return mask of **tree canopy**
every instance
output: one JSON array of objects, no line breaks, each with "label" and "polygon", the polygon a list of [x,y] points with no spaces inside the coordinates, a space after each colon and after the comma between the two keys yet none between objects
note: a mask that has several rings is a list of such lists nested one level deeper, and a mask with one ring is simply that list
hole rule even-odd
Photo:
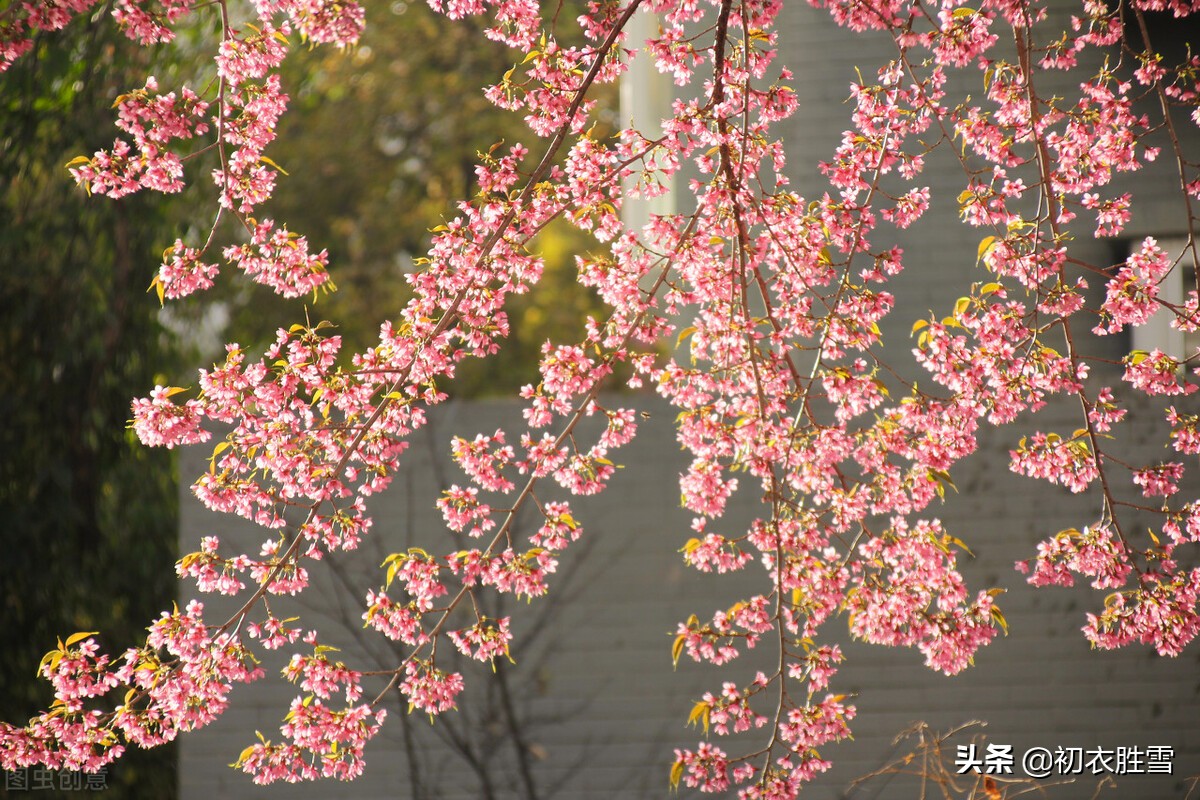
[{"label": "tree canopy", "polygon": [[[1036,586],[1086,580],[1109,595],[1088,615],[1083,634],[1099,649],[1141,645],[1176,656],[1200,633],[1200,571],[1191,557],[1200,535],[1200,503],[1185,490],[1186,458],[1200,453],[1199,419],[1181,401],[1198,390],[1187,336],[1199,330],[1193,205],[1200,195],[1192,142],[1200,75],[1193,57],[1168,63],[1152,40],[1160,0],[1084,4],[1063,16],[1026,0],[988,0],[976,9],[951,0],[821,0],[838,25],[889,36],[896,56],[850,86],[850,124],[839,146],[817,168],[827,187],[809,198],[792,190],[779,126],[797,113],[795,76],[778,58],[778,0],[592,2],[568,20],[559,5],[522,0],[431,0],[430,7],[509,50],[483,96],[522,117],[528,133],[487,146],[474,165],[438,154],[438,127],[464,117],[438,104],[437,81],[455,79],[362,42],[365,8],[344,0],[276,0],[251,4],[124,1],[114,9],[118,25],[142,43],[168,40],[188,13],[217,19],[212,81],[173,89],[153,77],[117,98],[118,141],[69,165],[77,182],[97,196],[180,191],[195,155],[211,155],[216,221],[169,246],[152,284],[164,302],[204,292],[232,269],[285,298],[319,297],[330,285],[331,255],[268,201],[287,168],[320,195],[341,170],[410,166],[427,178],[415,197],[463,196],[404,275],[408,288],[365,347],[313,315],[280,328],[265,353],[234,343],[192,389],[161,384],[133,404],[132,429],[143,444],[169,448],[213,442],[210,468],[191,487],[202,503],[263,528],[258,552],[233,552],[211,535],[176,565],[202,591],[233,595],[242,602],[229,619],[207,620],[200,601],[162,613],[143,643],[109,656],[86,630],[66,638],[40,662],[57,701],[25,726],[0,727],[0,764],[97,769],[133,746],[152,746],[209,723],[227,707],[231,686],[259,679],[258,648],[294,651],[284,677],[300,687],[276,737],[249,743],[234,765],[262,783],[360,775],[363,748],[385,723],[384,698],[396,695],[430,718],[453,710],[465,682],[446,652],[490,663],[509,654],[513,620],[487,616],[481,597],[541,598],[586,531],[568,496],[601,493],[617,471],[613,458],[641,425],[635,398],[599,394],[619,370],[629,388],[651,387],[678,408],[678,438],[692,458],[678,488],[694,519],[681,556],[698,571],[724,573],[762,564],[758,593],[680,622],[671,655],[720,666],[726,679],[690,710],[706,739],[674,754],[669,783],[750,798],[790,798],[828,766],[824,746],[849,737],[856,709],[836,688],[842,652],[825,634],[837,618],[865,642],[917,649],[932,670],[955,675],[1007,626],[994,589],[966,586],[957,561],[968,545],[933,512],[985,424],[1030,426],[1008,463],[1012,471],[1096,498],[1094,516],[1048,536],[1020,567]],[[271,597],[304,591],[311,572],[371,534],[367,499],[387,486],[415,433],[467,362],[494,357],[519,324],[513,305],[550,271],[538,244],[561,221],[592,237],[574,260],[574,278],[603,302],[575,338],[542,344],[534,377],[520,389],[525,425],[450,443],[463,478],[436,500],[448,531],[384,560],[377,585],[362,587],[362,622],[403,649],[393,668],[364,672],[336,660],[316,629],[272,612]],[[953,204],[962,223],[977,230],[983,280],[967,281],[953,307],[910,317],[916,372],[881,347],[897,304],[888,286],[911,259],[888,236],[918,223],[934,203],[923,173],[933,151],[950,154],[962,175]],[[307,89],[336,109],[340,93],[376,91],[375,63],[435,87],[411,113],[390,107],[352,135],[364,162],[347,167],[298,150],[285,168],[269,152],[291,104],[279,75],[295,42],[348,47],[352,75],[330,65]],[[1173,249],[1139,236],[1130,254],[1099,260],[1077,242],[1117,236],[1128,226],[1136,194],[1118,179],[1161,158],[1170,166],[1183,244]],[[350,263],[384,263],[411,246],[386,220],[394,196],[362,197],[354,178],[335,185],[324,224]],[[660,127],[611,130],[595,96],[640,57],[682,87]],[[92,8],[91,0],[50,0],[4,12],[2,61],[29,58],[30,36]],[[1161,401],[1157,437],[1167,456],[1146,459],[1117,439],[1134,396]],[[660,195],[672,181],[687,198],[679,210],[627,227],[619,211],[628,200]],[[1126,348],[1115,337],[1161,320],[1183,337],[1183,350]],[[1079,418],[1073,431],[1042,430],[1036,415],[1053,397],[1071,400]],[[729,531],[724,510],[739,490],[762,498],[755,519]],[[739,672],[739,657],[753,645],[773,651],[769,670]],[[656,14],[648,41],[630,41],[625,31],[638,14]],[[1177,0],[1168,10],[1185,18],[1200,4]],[[950,94],[950,79],[972,84],[972,94]],[[1069,92],[1044,73],[1066,73]]]},{"label": "tree canopy", "polygon": [[[74,156],[104,146],[112,122],[112,99],[154,64],[153,56],[115,32],[107,20],[80,21],[69,38],[40,33],[27,54],[8,71],[0,98],[0,334],[0,509],[4,569],[0,581],[4,623],[0,628],[0,715],[11,720],[53,700],[52,692],[30,669],[63,630],[101,630],[107,643],[128,642],[142,634],[146,622],[175,597],[177,477],[167,453],[144,449],[127,428],[130,396],[179,369],[179,347],[158,322],[156,303],[147,303],[145,258],[173,236],[180,218],[162,197],[139,196],[124,202],[91,202],[63,176],[63,165]],[[106,785],[130,797],[163,798],[175,794],[173,749],[139,752],[106,777]]]}]

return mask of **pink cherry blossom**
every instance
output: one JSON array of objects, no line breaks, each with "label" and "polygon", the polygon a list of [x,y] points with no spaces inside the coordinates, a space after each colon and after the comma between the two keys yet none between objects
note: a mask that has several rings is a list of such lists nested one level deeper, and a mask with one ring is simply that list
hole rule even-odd
[{"label": "pink cherry blossom", "polygon": [[[1137,0],[1123,11],[1089,0],[1067,21],[1023,0],[920,5],[902,0],[813,0],[842,27],[890,37],[895,52],[845,87],[849,121],[807,198],[793,191],[782,127],[799,110],[794,73],[781,62],[780,0],[587,3],[575,34],[534,0],[432,0],[450,20],[479,16],[485,37],[512,49],[514,66],[483,93],[525,120],[532,138],[482,155],[473,172],[481,191],[455,208],[408,281],[412,298],[382,325],[375,346],[350,355],[326,323],[285,325],[261,358],[229,343],[223,361],[201,372],[195,392],[161,386],[132,404],[132,430],[145,445],[172,447],[223,435],[192,491],[210,509],[240,516],[266,531],[257,553],[234,553],[209,536],[175,568],[202,590],[237,596],[240,610],[225,620],[205,621],[200,603],[163,613],[141,646],[105,656],[87,631],[66,639],[39,666],[58,703],[23,727],[0,726],[0,767],[100,768],[131,746],[153,746],[211,722],[227,707],[232,686],[260,678],[253,648],[297,647],[283,673],[301,692],[286,709],[277,744],[263,736],[234,762],[258,783],[356,777],[392,691],[430,718],[454,710],[466,681],[444,654],[491,662],[521,645],[513,619],[484,617],[477,599],[491,591],[533,601],[557,590],[559,566],[589,534],[565,495],[596,495],[619,478],[619,454],[640,428],[635,396],[612,403],[599,393],[616,375],[671,402],[687,466],[679,477],[680,501],[694,519],[670,549],[702,573],[757,572],[758,589],[724,607],[703,609],[677,624],[671,656],[720,667],[720,678],[694,702],[691,721],[725,742],[677,750],[669,779],[702,792],[789,800],[830,765],[825,748],[849,737],[856,709],[835,691],[843,653],[827,633],[842,618],[859,640],[916,650],[930,669],[955,675],[1007,626],[994,589],[967,586],[958,562],[969,547],[935,513],[984,425],[1022,425],[1009,469],[1096,500],[1097,517],[1046,537],[1018,568],[1032,585],[1070,585],[1080,576],[1109,597],[1085,619],[1083,635],[1099,648],[1144,644],[1175,656],[1200,633],[1200,570],[1181,567],[1174,550],[1200,540],[1200,511],[1182,461],[1133,462],[1112,444],[1142,395],[1184,397],[1195,392],[1195,354],[1139,350],[1099,359],[1089,337],[1140,328],[1163,313],[1179,332],[1200,329],[1197,294],[1165,291],[1195,252],[1171,253],[1147,237],[1126,260],[1087,261],[1079,239],[1121,235],[1142,199],[1113,181],[1167,154],[1184,197],[1200,198],[1200,177],[1174,128],[1200,95],[1200,55],[1177,66],[1132,53],[1128,72],[1105,66],[1049,92],[1043,74],[1103,62],[1145,11],[1198,12],[1186,0]],[[256,217],[285,174],[268,153],[288,104],[278,70],[295,41],[351,47],[366,24],[363,6],[343,0],[253,0],[236,8],[179,0],[119,0],[115,22],[140,43],[170,41],[185,14],[214,20],[212,85],[161,90],[155,77],[116,98],[114,145],[68,164],[85,191],[117,198],[142,190],[177,192],[193,177],[192,156],[211,148],[213,235],[180,237],[164,252],[151,285],[164,303],[211,288],[228,265],[287,298],[332,289],[328,252],[276,220]],[[386,488],[463,359],[493,355],[511,330],[506,301],[533,288],[545,270],[534,237],[560,217],[592,237],[596,246],[576,259],[578,280],[607,305],[573,340],[542,345],[536,382],[521,389],[522,424],[450,440],[457,475],[435,501],[446,525],[382,561],[377,586],[364,589],[363,627],[406,648],[376,676],[336,657],[301,620],[272,614],[271,597],[303,592],[327,555],[356,548],[373,531],[367,498]],[[943,203],[980,237],[959,299],[946,309],[901,308],[888,283],[921,257],[890,242],[895,229],[921,225]],[[657,130],[599,133],[597,87],[616,81],[640,58],[682,87]],[[58,30],[95,6],[94,0],[35,0],[0,11],[0,71],[28,51],[39,32]],[[1199,418],[1179,404],[1159,422],[1167,452],[1200,453]],[[627,200],[662,196],[673,181],[687,212],[652,215],[640,228],[621,221]],[[910,315],[915,378],[883,339],[896,312]],[[1060,399],[1079,413],[1073,432],[1055,433],[1031,418]],[[962,168],[954,191],[921,175],[936,149]],[[626,27],[638,13],[656,13],[651,39],[632,42]],[[769,647],[768,672],[738,673],[740,655]],[[725,517],[734,497],[763,500],[748,522]],[[237,231],[232,243],[212,244],[223,217]]]}]

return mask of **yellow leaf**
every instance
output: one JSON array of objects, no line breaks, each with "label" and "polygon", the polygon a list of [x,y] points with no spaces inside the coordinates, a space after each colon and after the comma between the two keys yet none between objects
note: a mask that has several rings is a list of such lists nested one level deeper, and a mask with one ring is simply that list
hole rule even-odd
[{"label": "yellow leaf", "polygon": [[973,553],[965,543],[959,538],[951,536],[948,541],[962,550],[972,557],[974,557]]},{"label": "yellow leaf", "polygon": [[688,724],[693,725],[699,722],[702,723],[705,734],[709,732],[710,716],[711,710],[709,704],[705,701],[698,701],[694,706],[688,718]]},{"label": "yellow leaf", "polygon": [[74,644],[79,642],[91,636],[97,635],[98,631],[92,631],[90,632],[78,632],[72,635],[66,640],[65,645],[68,648]]},{"label": "yellow leaf", "polygon": [[672,789],[677,789],[684,772],[685,767],[682,761],[678,761],[673,764],[670,773],[670,785]]},{"label": "yellow leaf", "polygon": [[672,653],[673,665],[677,666],[679,658],[684,648],[686,639],[686,634],[679,634],[675,639],[672,648]]},{"label": "yellow leaf", "polygon": [[288,177],[289,173],[268,157],[260,154],[259,161],[265,163],[284,175]]},{"label": "yellow leaf", "polygon": [[256,745],[250,745],[241,752],[236,762],[229,765],[234,768],[239,768],[246,762],[250,755],[254,752]]},{"label": "yellow leaf", "polygon": [[160,303],[160,307],[165,304],[165,286],[159,277],[155,276],[148,287],[147,291],[154,289],[158,297]]},{"label": "yellow leaf", "polygon": [[53,650],[46,653],[41,660],[35,672],[35,676],[41,676],[43,672],[43,668],[49,665],[51,672],[61,659],[62,655],[61,651],[57,650]]},{"label": "yellow leaf", "polygon": [[228,440],[224,440],[215,446],[210,459],[210,471],[215,471],[215,462],[219,454],[230,447],[230,443]]},{"label": "yellow leaf", "polygon": [[1008,633],[1008,624],[1004,616],[997,607],[993,606],[990,611],[993,620],[1000,626],[1006,636]]}]

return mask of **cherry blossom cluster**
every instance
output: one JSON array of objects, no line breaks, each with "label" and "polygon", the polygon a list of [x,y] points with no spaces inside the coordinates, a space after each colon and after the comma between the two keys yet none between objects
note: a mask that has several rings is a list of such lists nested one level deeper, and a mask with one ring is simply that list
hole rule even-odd
[{"label": "cherry blossom cluster", "polygon": [[[1080,208],[1096,213],[1094,235],[1117,236],[1129,219],[1133,194],[1103,195],[1116,172],[1135,170],[1157,158],[1163,145],[1145,143],[1152,122],[1133,113],[1133,83],[1107,68],[1084,80],[1074,99],[1039,91],[1037,69],[1072,69],[1093,50],[1120,44],[1121,19],[1102,4],[1088,4],[1067,33],[1048,29],[1043,12],[1020,3],[985,3],[982,9],[912,3],[823,3],[850,29],[880,28],[893,34],[900,54],[875,80],[852,85],[853,121],[833,159],[821,166],[835,192],[810,203],[788,192],[771,143],[750,123],[722,120],[719,104],[736,91],[745,114],[752,91],[719,64],[749,65],[753,29],[704,49],[678,28],[648,46],[661,68],[685,85],[707,55],[715,64],[705,89],[714,113],[702,130],[695,126],[700,101],[675,118],[706,153],[694,161],[709,182],[694,186],[709,247],[681,252],[679,270],[690,282],[677,301],[698,309],[680,336],[686,355],[655,373],[659,390],[680,407],[680,440],[695,457],[681,481],[685,506],[698,514],[683,558],[703,572],[744,568],[755,546],[773,584],[766,630],[734,624],[732,611],[680,623],[674,653],[725,666],[774,627],[789,679],[811,675],[812,638],[838,609],[848,614],[852,633],[871,642],[917,647],[931,668],[957,673],[1007,624],[995,602],[1000,590],[968,592],[954,564],[962,544],[935,520],[916,517],[950,485],[953,464],[975,451],[979,422],[1007,423],[1063,394],[1078,396],[1084,415],[1073,435],[1034,433],[1013,452],[1013,470],[1081,492],[1100,485],[1103,524],[1054,537],[1041,547],[1034,582],[1068,582],[1072,574],[1087,575],[1097,588],[1125,588],[1084,629],[1090,639],[1105,648],[1142,640],[1171,655],[1195,635],[1194,572],[1179,571],[1172,551],[1189,538],[1195,506],[1162,507],[1164,537],[1134,551],[1118,516],[1147,509],[1111,488],[1121,471],[1145,498],[1174,498],[1185,468],[1174,460],[1133,466],[1117,458],[1101,435],[1123,421],[1127,410],[1110,387],[1094,387],[1091,366],[1076,345],[1082,313],[1101,334],[1143,324],[1163,308],[1186,330],[1194,323],[1189,306],[1162,302],[1158,287],[1181,259],[1148,240],[1124,263],[1091,265],[1071,275],[1068,227]],[[891,296],[877,288],[903,267],[900,251],[872,245],[882,221],[904,229],[929,208],[929,189],[916,183],[937,131],[943,143],[990,165],[981,170],[964,158],[965,186],[957,200],[965,223],[990,230],[978,253],[993,280],[975,284],[946,317],[916,321],[916,356],[946,395],[909,390],[898,404],[879,347],[879,319],[891,310]],[[743,797],[791,797],[813,770],[806,748],[845,737],[854,709],[835,710],[826,731],[804,711],[837,670],[835,659],[822,661],[806,705],[781,680],[771,707],[804,730],[782,729],[753,761],[713,748],[679,751],[672,779],[714,793],[744,782]],[[1147,394],[1187,395],[1196,389],[1178,358],[1157,352],[1129,354],[1124,379]],[[740,537],[708,532],[733,495],[752,477],[771,511]],[[949,69],[979,70],[987,103],[950,106],[943,90]],[[1185,65],[1177,72],[1140,69],[1137,81],[1194,108]],[[745,8],[713,2],[710,23],[719,38]],[[1088,308],[1087,280],[1098,274],[1106,283],[1107,301]],[[992,55],[1001,24],[1016,43],[1016,58]],[[1172,409],[1172,435],[1182,448],[1191,446],[1191,427]],[[1172,137],[1185,191],[1194,184],[1178,138]],[[727,686],[725,696],[759,696],[749,684]]]},{"label": "cherry blossom cluster", "polygon": [[252,775],[255,783],[264,784],[280,781],[296,782],[325,778],[352,780],[362,774],[364,769],[363,750],[367,742],[379,731],[386,717],[386,709],[374,710],[366,704],[338,711],[330,708],[321,700],[310,695],[303,699],[295,698],[280,730],[289,739],[286,743],[274,744],[265,739],[246,748],[232,766]]},{"label": "cherry blossom cluster", "polygon": [[91,158],[80,157],[72,161],[71,171],[77,182],[90,192],[117,198],[144,188],[169,193],[181,191],[183,184],[183,166],[180,156],[170,148],[173,142],[202,135],[209,129],[204,117],[210,105],[189,88],[183,88],[178,98],[174,92],[163,95],[157,94],[158,84],[155,78],[149,77],[144,87],[121,96],[117,102],[118,115],[117,126],[133,138],[133,149],[124,140],[118,140],[111,151],[99,152]]},{"label": "cherry blossom cluster", "polygon": [[[1200,571],[1175,554],[1200,542],[1200,501],[1187,495],[1184,461],[1135,462],[1116,451],[1132,392],[1182,401],[1164,410],[1163,440],[1181,455],[1200,452],[1200,422],[1181,402],[1196,391],[1195,354],[1131,351],[1117,364],[1088,357],[1083,336],[1116,334],[1165,313],[1185,333],[1200,329],[1197,293],[1169,302],[1162,282],[1196,258],[1191,202],[1200,197],[1200,176],[1178,130],[1200,123],[1200,59],[1170,66],[1123,30],[1163,3],[1133,0],[1128,16],[1098,0],[1086,0],[1064,29],[1026,0],[986,0],[975,9],[951,0],[812,0],[847,29],[883,31],[895,41],[895,58],[850,84],[850,127],[818,173],[828,184],[809,199],[792,190],[778,124],[796,113],[795,75],[778,60],[780,0],[633,0],[587,3],[572,37],[535,0],[432,0],[449,19],[486,15],[486,36],[513,48],[515,65],[485,92],[494,103],[524,116],[539,151],[518,143],[483,154],[474,174],[482,191],[435,231],[429,253],[409,279],[411,297],[367,351],[347,356],[326,323],[291,325],[258,360],[230,343],[224,361],[202,372],[194,397],[163,385],[133,404],[133,431],[147,445],[172,447],[206,442],[215,424],[227,430],[192,490],[208,508],[250,520],[267,532],[258,553],[224,553],[213,536],[177,565],[202,590],[244,597],[240,611],[221,624],[205,624],[199,603],[156,621],[144,647],[110,660],[87,634],[60,644],[41,665],[58,703],[24,728],[0,728],[0,765],[101,766],[130,744],[152,745],[213,720],[233,684],[258,678],[250,641],[270,650],[304,643],[283,672],[300,690],[281,724],[282,741],[251,744],[235,763],[261,783],[359,775],[364,745],[383,725],[388,698],[433,717],[455,708],[467,679],[446,667],[446,651],[489,663],[520,646],[511,618],[485,617],[478,601],[486,591],[533,599],[551,593],[558,566],[585,532],[565,496],[602,492],[618,473],[619,450],[637,433],[638,414],[599,393],[619,373],[633,389],[651,388],[678,408],[677,438],[690,457],[680,481],[682,503],[694,516],[681,558],[700,572],[756,571],[759,592],[679,623],[671,655],[722,667],[722,681],[694,704],[690,721],[728,742],[677,750],[669,781],[708,792],[787,800],[830,765],[823,748],[850,737],[856,710],[834,688],[843,652],[825,638],[836,623],[867,642],[915,649],[931,669],[954,675],[1007,626],[994,589],[968,589],[957,562],[968,547],[933,514],[984,424],[1006,425],[1066,398],[1081,412],[1073,433],[1031,432],[1010,453],[1013,472],[1098,498],[1098,516],[1086,527],[1050,533],[1021,569],[1035,585],[1070,585],[1078,575],[1111,594],[1083,631],[1100,648],[1140,642],[1175,656],[1200,632]],[[329,288],[327,256],[282,224],[253,218],[284,173],[265,153],[287,101],[277,73],[292,38],[350,46],[365,24],[361,6],[339,0],[258,0],[233,17],[222,0],[213,93],[161,92],[153,79],[118,100],[118,127],[132,139],[72,164],[78,182],[108,196],[182,187],[192,141],[214,132],[216,216],[236,219],[239,238],[220,257],[287,298]],[[544,271],[532,239],[558,216],[593,235],[601,249],[577,259],[578,278],[610,307],[573,341],[544,343],[536,382],[522,388],[524,429],[454,437],[449,450],[462,475],[435,500],[446,528],[383,560],[379,585],[365,590],[364,626],[406,646],[400,664],[371,677],[337,660],[298,619],[274,616],[269,598],[304,591],[318,562],[356,548],[372,527],[367,498],[385,488],[462,360],[495,354],[510,330],[505,301],[530,290]],[[935,200],[921,173],[937,148],[962,165],[959,217],[980,232],[977,281],[950,307],[915,320],[912,330],[919,383],[887,361],[881,325],[897,304],[887,286],[906,266],[890,232],[921,224]],[[1147,239],[1119,263],[1082,263],[1074,239],[1122,234],[1137,198],[1110,186],[1118,173],[1140,170],[1166,152],[1175,164],[1189,237],[1182,254]],[[682,88],[659,133],[595,134],[596,86],[617,80],[631,58],[647,59]],[[153,284],[163,302],[211,287],[219,274],[212,236],[169,246]],[[32,31],[58,29],[93,3],[44,0],[0,12],[0,64],[20,56]],[[191,3],[123,0],[114,14],[136,40],[164,41]],[[659,195],[689,165],[690,208],[626,229],[620,217],[625,197]],[[747,527],[731,530],[724,512],[747,493],[763,500]],[[657,15],[649,41],[629,41],[624,30],[635,14]],[[745,651],[770,648],[772,671],[739,672]],[[980,84],[970,101],[950,95],[951,76]],[[1134,111],[1143,96],[1158,100],[1159,120]],[[1082,71],[1067,91],[1045,73]],[[1200,11],[1200,0],[1175,0],[1177,17]],[[1147,540],[1129,519],[1153,515]],[[104,698],[124,686],[127,698],[113,709]]]},{"label": "cherry blossom cluster", "polygon": [[[122,755],[126,743],[148,748],[174,739],[179,732],[193,730],[213,722],[226,709],[232,685],[252,681],[263,675],[249,651],[228,634],[213,634],[202,620],[203,605],[193,602],[183,611],[166,612],[150,628],[145,646],[127,650],[118,661],[100,653],[92,633],[76,633],[45,656],[38,671],[54,685],[56,699],[50,710],[32,718],[23,729],[4,723],[0,728],[0,756],[6,769],[37,764],[63,769],[94,771]],[[102,698],[123,685],[127,690],[122,701],[106,711],[89,706],[86,701]]]},{"label": "cherry blossom cluster", "polygon": [[0,72],[6,71],[14,61],[32,48],[34,36],[40,31],[57,31],[67,26],[73,18],[88,11],[96,5],[96,0],[42,0],[38,2],[12,3],[0,13]]}]

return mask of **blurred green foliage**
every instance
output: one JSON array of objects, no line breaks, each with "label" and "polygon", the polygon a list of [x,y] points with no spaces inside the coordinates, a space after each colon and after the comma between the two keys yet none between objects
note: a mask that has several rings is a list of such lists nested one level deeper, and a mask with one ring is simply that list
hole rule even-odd
[{"label": "blurred green foliage", "polygon": [[[45,37],[3,77],[0,108],[0,552],[0,719],[20,724],[51,702],[50,684],[34,678],[36,664],[57,639],[78,631],[100,631],[101,648],[116,653],[145,638],[145,625],[174,600],[177,515],[176,479],[169,453],[141,447],[126,429],[131,398],[149,391],[159,372],[173,368],[174,346],[157,321],[158,301],[146,291],[157,253],[174,238],[172,216],[163,198],[134,196],[120,201],[86,197],[62,167],[71,157],[110,145],[114,136],[112,98],[150,75],[154,55],[125,41],[108,21],[79,20],[61,35]],[[174,747],[136,751],[109,768],[106,782],[115,797],[168,799],[176,794]]]},{"label": "blurred green foliage", "polygon": [[[290,229],[307,237],[312,247],[330,250],[330,273],[339,291],[305,300],[310,321],[334,321],[347,353],[359,352],[376,342],[380,323],[397,317],[410,293],[404,277],[429,247],[431,229],[457,214],[456,204],[478,192],[474,169],[480,154],[499,142],[527,144],[534,162],[544,146],[516,114],[495,108],[482,93],[513,65],[513,51],[485,39],[482,19],[449,20],[431,11],[423,1],[368,4],[367,32],[357,48],[344,52],[326,46],[294,52],[284,64],[284,88],[293,100],[268,155],[289,173],[280,177],[275,196],[260,216],[286,221]],[[512,335],[497,358],[466,362],[448,390],[459,397],[506,393],[537,379],[537,356],[544,340],[577,342],[585,315],[603,313],[598,299],[575,281],[574,254],[598,246],[590,237],[559,221],[546,230],[533,245],[547,260],[546,276],[532,294],[513,299],[509,309]],[[304,318],[297,302],[279,299],[263,288],[227,276],[219,295],[229,308],[227,335],[254,349],[274,339],[276,329]],[[578,11],[565,2],[559,16],[570,21]],[[198,317],[202,299],[185,304]]]}]

